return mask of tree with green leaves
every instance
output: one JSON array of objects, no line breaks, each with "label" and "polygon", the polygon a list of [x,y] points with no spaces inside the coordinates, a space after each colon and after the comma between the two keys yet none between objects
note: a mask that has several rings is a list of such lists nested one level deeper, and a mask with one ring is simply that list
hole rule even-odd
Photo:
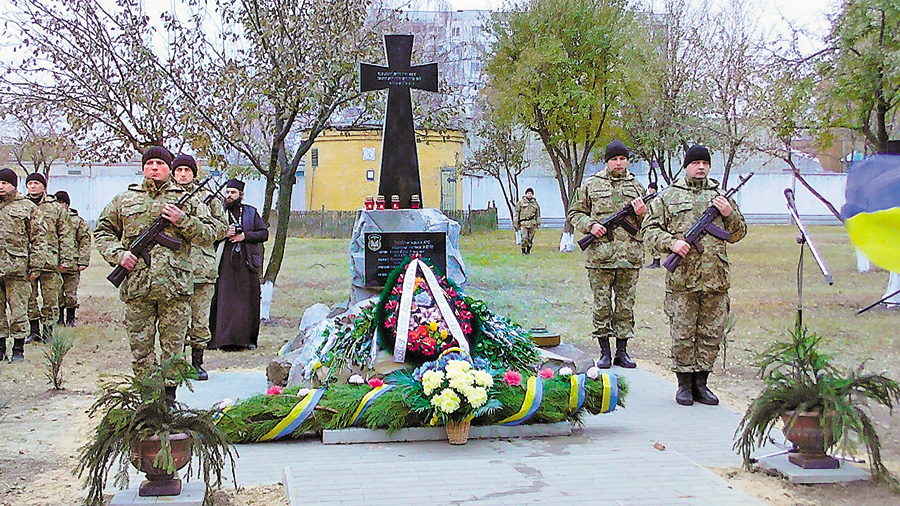
[{"label": "tree with green leaves", "polygon": [[[605,128],[612,112],[621,105],[623,91],[627,85],[627,74],[624,70],[637,43],[639,31],[630,3],[623,0],[532,0],[526,4],[495,14],[488,29],[495,40],[485,68],[499,114],[535,133],[540,139],[550,159],[553,173],[558,183],[561,199],[566,213],[574,192],[581,184],[587,164],[607,134]],[[572,226],[566,222],[563,241],[572,236]]]},{"label": "tree with green leaves", "polygon": [[900,67],[896,64],[900,56],[900,4],[893,0],[846,0],[837,14],[832,20],[832,28],[828,37],[829,49],[824,53],[825,61],[821,67],[822,75],[826,80],[823,87],[827,94],[827,100],[823,102],[823,111],[831,127],[851,129],[863,135],[870,146],[877,152],[885,151],[891,135],[897,133],[892,127],[897,117],[897,106],[900,101]]},{"label": "tree with green leaves", "polygon": [[668,185],[679,177],[682,155],[695,139],[699,138],[699,111],[703,110],[703,74],[705,67],[701,65],[709,41],[710,23],[708,3],[704,1],[696,5],[688,0],[665,0],[661,12],[649,14],[643,18],[647,42],[635,56],[636,60],[627,69],[635,74],[632,81],[636,84],[625,90],[625,105],[621,117],[622,126],[630,139],[630,150],[650,164],[649,180],[655,181],[661,178]]}]

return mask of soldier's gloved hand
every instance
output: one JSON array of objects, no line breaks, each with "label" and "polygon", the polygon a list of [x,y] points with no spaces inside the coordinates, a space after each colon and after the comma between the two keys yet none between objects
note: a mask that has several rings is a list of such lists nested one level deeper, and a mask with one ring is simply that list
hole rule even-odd
[{"label": "soldier's gloved hand", "polygon": [[678,239],[671,248],[672,252],[684,258],[689,252],[692,246],[688,242]]},{"label": "soldier's gloved hand", "polygon": [[598,223],[595,223],[591,225],[590,233],[598,238],[602,237],[607,231],[604,226]]},{"label": "soldier's gloved hand", "polygon": [[637,216],[642,216],[646,213],[647,209],[646,205],[641,198],[637,198],[631,202],[632,208],[633,206],[634,211]]},{"label": "soldier's gloved hand", "polygon": [[720,195],[715,197],[712,201],[712,204],[719,210],[720,214],[724,217],[728,217],[731,213],[733,209],[728,200],[724,197]]},{"label": "soldier's gloved hand", "polygon": [[134,268],[137,262],[138,257],[129,251],[125,251],[122,256],[122,258],[120,261],[120,265],[127,270],[130,271]]},{"label": "soldier's gloved hand", "polygon": [[167,220],[174,224],[185,214],[181,209],[176,206],[172,204],[168,204],[163,208],[162,216]]}]

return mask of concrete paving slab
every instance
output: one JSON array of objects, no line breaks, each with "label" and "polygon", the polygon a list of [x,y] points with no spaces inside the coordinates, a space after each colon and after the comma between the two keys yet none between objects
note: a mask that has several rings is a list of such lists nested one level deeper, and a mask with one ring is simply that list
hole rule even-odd
[{"label": "concrete paving slab", "polygon": [[204,483],[194,482],[183,483],[181,495],[175,496],[147,497],[138,496],[138,486],[116,493],[109,506],[143,506],[156,505],[179,506],[201,506],[205,497],[206,489]]},{"label": "concrete paving slab", "polygon": [[840,467],[836,469],[805,469],[789,462],[788,455],[784,454],[763,458],[758,461],[758,465],[763,469],[780,474],[793,483],[800,484],[838,483],[870,480],[870,472],[840,459]]},{"label": "concrete paving slab", "polygon": [[[348,444],[427,441],[441,441],[447,439],[446,429],[442,427],[419,427],[402,429],[391,433],[385,430],[376,430],[360,428],[353,428],[338,430],[323,430],[322,439],[322,444]],[[571,434],[573,425],[567,421],[553,424],[543,424],[525,425],[516,427],[508,426],[471,426],[469,432],[468,439],[532,437],[544,437],[567,436]]]}]

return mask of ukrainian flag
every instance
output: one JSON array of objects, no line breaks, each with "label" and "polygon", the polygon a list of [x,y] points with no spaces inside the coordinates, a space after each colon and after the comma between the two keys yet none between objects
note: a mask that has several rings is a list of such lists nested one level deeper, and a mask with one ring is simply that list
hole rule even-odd
[{"label": "ukrainian flag", "polygon": [[848,175],[845,196],[845,204],[840,211],[852,243],[858,248],[875,264],[892,272],[900,272],[900,155],[878,154],[851,166]]}]

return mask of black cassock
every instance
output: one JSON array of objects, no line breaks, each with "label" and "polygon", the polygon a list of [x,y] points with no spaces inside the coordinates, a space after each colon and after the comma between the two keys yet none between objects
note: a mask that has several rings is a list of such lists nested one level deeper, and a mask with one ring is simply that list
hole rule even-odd
[{"label": "black cassock", "polygon": [[224,249],[220,260],[216,285],[210,313],[210,330],[212,335],[208,348],[213,349],[246,348],[257,345],[260,315],[260,287],[258,274],[262,264],[262,259],[260,243],[267,241],[268,231],[265,224],[253,206],[241,204],[240,208],[226,210],[231,224],[236,223],[239,215],[246,240],[233,244],[226,239],[223,243]]}]

